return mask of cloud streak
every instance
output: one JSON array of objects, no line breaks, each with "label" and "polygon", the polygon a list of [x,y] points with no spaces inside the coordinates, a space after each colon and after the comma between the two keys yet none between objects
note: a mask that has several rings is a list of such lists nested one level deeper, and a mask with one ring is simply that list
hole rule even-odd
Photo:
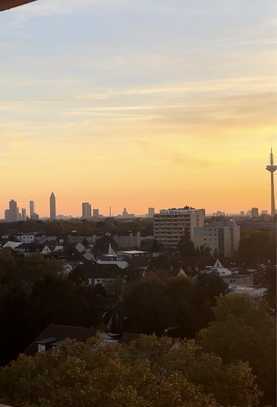
[{"label": "cloud streak", "polygon": [[115,207],[127,206],[131,210],[143,212],[147,205],[161,206],[181,205],[188,202],[195,206],[206,204],[208,211],[219,208],[233,210],[257,206],[266,207],[266,175],[264,168],[270,143],[276,146],[277,125],[276,120],[277,90],[276,1],[232,0],[161,0],[133,2],[124,0],[41,0],[35,4],[0,15],[1,92],[0,103],[1,164],[7,175],[3,181],[0,193],[0,208],[4,208],[5,202],[17,192],[18,200],[28,200],[32,191],[42,211],[47,212],[48,190],[54,189],[59,197],[60,211],[78,213],[80,199],[91,199],[97,206],[104,207],[112,201]]}]

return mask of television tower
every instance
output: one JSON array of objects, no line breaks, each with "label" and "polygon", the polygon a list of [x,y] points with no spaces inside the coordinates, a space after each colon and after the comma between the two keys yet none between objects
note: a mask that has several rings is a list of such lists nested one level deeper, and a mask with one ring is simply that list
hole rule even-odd
[{"label": "television tower", "polygon": [[271,176],[271,216],[274,217],[276,213],[275,200],[275,193],[274,178],[274,174],[277,170],[277,165],[274,164],[274,157],[273,152],[271,147],[270,160],[270,166],[269,164],[266,168],[266,170],[270,172]]}]

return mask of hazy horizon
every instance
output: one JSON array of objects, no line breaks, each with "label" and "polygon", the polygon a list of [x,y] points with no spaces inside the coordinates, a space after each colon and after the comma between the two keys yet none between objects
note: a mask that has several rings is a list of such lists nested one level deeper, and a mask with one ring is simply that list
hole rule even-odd
[{"label": "hazy horizon", "polygon": [[276,116],[277,94],[277,4],[275,0],[254,1],[194,0],[164,0],[132,2],[125,0],[42,0],[11,11],[0,13],[1,91],[0,100],[1,166],[0,218],[10,199],[16,199],[20,207],[26,207],[30,199],[35,201],[39,213],[44,216],[48,215],[49,195],[54,190],[58,201],[58,213],[79,215],[81,201],[89,201],[106,214],[110,205],[117,214],[125,206],[130,212],[143,213],[150,207],[163,208],[188,205],[199,208],[204,207],[209,213],[218,210],[237,212],[255,207],[270,209],[269,174],[264,170],[269,158],[270,146],[274,148],[277,162],[277,129]]}]

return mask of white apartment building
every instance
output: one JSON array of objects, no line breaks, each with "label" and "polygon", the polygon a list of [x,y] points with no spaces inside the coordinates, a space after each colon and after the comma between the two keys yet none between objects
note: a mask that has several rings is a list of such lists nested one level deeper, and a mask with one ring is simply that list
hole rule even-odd
[{"label": "white apartment building", "polygon": [[162,210],[161,209],[160,213],[154,216],[154,238],[165,247],[170,248],[176,248],[181,240],[184,238],[194,241],[194,234],[195,228],[204,226],[205,218],[205,209],[196,209],[188,207],[183,208],[178,208]]},{"label": "white apartment building", "polygon": [[34,242],[35,240],[35,236],[36,238],[35,234],[27,233],[26,234],[22,233],[23,234],[17,234],[16,236],[16,240],[22,243],[26,244],[30,244]]},{"label": "white apartment building", "polygon": [[229,258],[231,257],[238,251],[240,242],[240,225],[239,227],[234,220],[230,220],[223,222],[217,222],[205,225],[194,229],[194,233],[193,242],[196,248],[205,247],[209,248],[212,254],[216,254],[217,256]]}]

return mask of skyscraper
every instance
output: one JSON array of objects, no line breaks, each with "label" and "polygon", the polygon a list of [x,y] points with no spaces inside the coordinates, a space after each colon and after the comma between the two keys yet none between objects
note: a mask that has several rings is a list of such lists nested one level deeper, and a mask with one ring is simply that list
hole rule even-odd
[{"label": "skyscraper", "polygon": [[92,214],[92,207],[90,203],[88,202],[83,202],[82,205],[82,217],[83,219],[87,219],[91,218]]},{"label": "skyscraper", "polygon": [[254,207],[254,208],[251,209],[251,216],[252,218],[256,218],[259,217],[259,209]]},{"label": "skyscraper", "polygon": [[55,221],[57,216],[56,215],[56,198],[54,193],[52,192],[51,196],[50,197],[50,219],[51,221]]},{"label": "skyscraper", "polygon": [[21,219],[24,221],[28,220],[27,219],[27,212],[25,208],[22,208],[21,215]]},{"label": "skyscraper", "polygon": [[274,178],[274,174],[277,170],[277,165],[274,164],[274,157],[272,149],[271,148],[270,159],[270,166],[269,164],[266,168],[268,172],[269,171],[271,175],[271,215],[272,217],[275,216],[276,212],[275,201],[275,193]]},{"label": "skyscraper", "polygon": [[29,206],[30,218],[33,219],[35,212],[35,205],[34,201],[31,200],[29,203]]},{"label": "skyscraper", "polygon": [[8,222],[16,222],[19,220],[20,220],[19,214],[19,210],[17,206],[17,202],[15,200],[11,200],[9,203],[9,210],[8,208],[5,212],[5,220]]}]

